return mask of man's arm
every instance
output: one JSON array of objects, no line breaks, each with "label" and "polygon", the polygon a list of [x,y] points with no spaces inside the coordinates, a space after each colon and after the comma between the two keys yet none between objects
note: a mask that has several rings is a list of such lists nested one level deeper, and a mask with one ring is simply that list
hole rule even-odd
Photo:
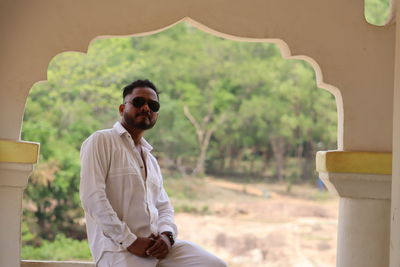
[{"label": "man's arm", "polygon": [[81,171],[80,194],[82,205],[86,213],[93,218],[96,223],[102,230],[104,235],[110,238],[117,244],[127,249],[137,238],[130,230],[126,223],[120,220],[110,204],[105,192],[105,181],[107,176],[109,165],[109,149],[106,144],[104,136],[98,133],[95,133],[84,142],[81,149]]},{"label": "man's arm", "polygon": [[174,221],[174,210],[171,204],[167,194],[165,190],[161,184],[160,196],[159,194],[159,196],[156,204],[156,208],[157,208],[159,213],[158,228],[158,233],[160,234],[166,232],[170,232],[173,234],[174,238],[176,238],[178,231],[177,232],[177,227]]},{"label": "man's arm", "polygon": [[167,233],[171,233],[175,238],[177,234],[177,228],[174,222],[174,211],[167,194],[161,183],[160,188],[160,193],[157,199],[156,206],[158,210],[159,215],[158,226],[158,231],[159,235],[156,237],[155,242],[147,251],[147,254],[156,258],[161,259],[165,258],[168,254],[173,244],[168,237]]}]

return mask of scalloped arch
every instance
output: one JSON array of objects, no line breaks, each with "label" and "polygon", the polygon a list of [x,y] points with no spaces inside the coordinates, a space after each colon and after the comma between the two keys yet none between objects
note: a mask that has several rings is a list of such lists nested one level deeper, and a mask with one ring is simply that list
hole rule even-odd
[{"label": "scalloped arch", "polygon": [[388,9],[388,13],[386,18],[382,25],[371,23],[373,22],[368,21],[367,17],[366,16],[366,0],[364,0],[364,16],[366,21],[371,25],[377,26],[379,27],[383,27],[395,24],[396,20],[396,11],[397,7],[396,4],[396,0],[388,0],[389,4]]},{"label": "scalloped arch", "polygon": [[[343,150],[343,102],[341,93],[339,89],[333,85],[324,82],[322,70],[317,62],[311,57],[304,55],[294,55],[292,54],[288,44],[284,41],[279,39],[273,39],[269,38],[265,39],[259,38],[253,38],[236,36],[218,31],[211,28],[189,17],[185,17],[175,22],[169,24],[157,29],[153,29],[145,32],[141,32],[122,35],[100,35],[88,41],[84,42],[81,41],[75,49],[58,52],[58,54],[69,51],[74,51],[86,54],[91,44],[95,41],[99,39],[115,37],[131,37],[146,36],[161,32],[182,22],[186,22],[202,31],[215,36],[235,41],[248,42],[262,42],[273,43],[279,47],[281,54],[284,59],[299,59],[308,62],[313,68],[315,72],[317,86],[326,90],[332,94],[335,98],[337,110],[338,119],[337,145],[339,150]],[[44,80],[38,82],[44,82]]]}]

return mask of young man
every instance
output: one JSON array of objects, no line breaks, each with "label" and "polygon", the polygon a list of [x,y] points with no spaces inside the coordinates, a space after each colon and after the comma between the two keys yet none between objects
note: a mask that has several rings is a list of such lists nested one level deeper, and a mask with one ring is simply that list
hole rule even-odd
[{"label": "young man", "polygon": [[123,89],[123,103],[119,107],[122,122],[117,122],[112,129],[97,131],[84,141],[81,151],[81,172],[80,195],[86,219],[89,245],[97,267],[184,267],[188,266],[205,267],[221,267],[226,265],[223,261],[194,244],[186,241],[176,240],[177,228],[174,222],[174,212],[164,188],[160,168],[154,156],[150,153],[152,148],[143,137],[145,131],[152,128],[156,123],[160,106],[157,88],[149,80],[137,80]]}]

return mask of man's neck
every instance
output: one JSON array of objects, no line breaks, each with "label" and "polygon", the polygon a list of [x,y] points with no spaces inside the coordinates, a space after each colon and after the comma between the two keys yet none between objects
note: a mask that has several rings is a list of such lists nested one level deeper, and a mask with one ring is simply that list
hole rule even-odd
[{"label": "man's neck", "polygon": [[132,138],[136,146],[140,145],[141,138],[143,137],[145,130],[135,128],[131,127],[123,122],[121,122],[121,125],[128,131]]}]

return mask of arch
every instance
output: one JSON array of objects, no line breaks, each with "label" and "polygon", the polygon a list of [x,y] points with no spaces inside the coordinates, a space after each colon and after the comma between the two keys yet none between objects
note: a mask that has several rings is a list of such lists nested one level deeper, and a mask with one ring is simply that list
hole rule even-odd
[{"label": "arch", "polygon": [[366,21],[370,24],[376,26],[382,27],[394,24],[396,21],[396,0],[386,0],[388,1],[388,5],[387,10],[388,13],[382,24],[376,24],[372,22],[367,19],[367,1],[369,0],[364,0],[364,13]]},{"label": "arch", "polygon": [[[145,33],[138,33],[133,36],[141,36],[153,34],[157,32],[161,32],[165,30],[170,27],[172,27],[179,23],[183,21],[187,22],[203,31],[213,35],[236,41],[253,42],[267,42],[276,44],[280,49],[280,51],[282,58],[287,58],[292,59],[290,58],[305,60],[309,62],[312,62],[314,70],[316,73],[317,80],[317,84],[321,85],[323,82],[322,72],[319,66],[312,58],[304,56],[295,56],[291,55],[291,52],[288,46],[284,41],[277,39],[261,39],[241,38],[217,32],[213,32],[213,30],[208,28],[205,26],[200,24],[199,26],[195,25],[197,22],[192,20],[189,18],[185,18],[169,26],[159,30]],[[81,53],[86,56],[95,51],[90,51],[91,44],[89,45],[86,52],[76,52]],[[111,36],[102,36],[98,37],[89,42],[93,44],[94,40],[97,40],[103,38],[107,38]],[[332,92],[338,92],[338,96],[341,97],[340,93],[336,88],[332,86]],[[325,87],[325,89],[331,89],[326,87]]]},{"label": "arch", "polygon": [[[135,0],[120,0],[113,2],[102,0],[89,0],[77,3],[63,0],[56,3],[50,0],[40,0],[34,4],[21,4],[17,6],[10,1],[0,12],[2,20],[6,22],[0,30],[5,41],[3,48],[0,52],[0,86],[7,89],[0,90],[0,98],[8,99],[0,108],[0,122],[4,125],[0,138],[11,140],[20,140],[24,106],[30,89],[35,82],[46,79],[47,66],[52,57],[64,51],[78,51],[85,52],[90,41],[99,36],[114,35],[118,36],[147,34],[159,31],[183,20],[189,19],[201,29],[216,32],[218,36],[233,37],[237,40],[264,41],[275,41],[281,44],[281,52],[291,57],[302,56],[312,64],[318,74],[318,67],[323,70],[323,80],[319,74],[318,82],[323,81],[319,86],[335,91],[330,85],[340,89],[340,95],[336,94],[337,101],[343,103],[338,109],[339,117],[339,138],[339,149],[353,151],[390,151],[392,147],[392,104],[386,104],[392,102],[395,31],[395,25],[377,27],[369,24],[365,21],[363,13],[364,5],[363,1],[349,1],[345,0],[329,1],[310,0],[306,2],[286,0],[279,1],[233,2],[226,0],[216,1],[206,0],[199,2],[176,0],[165,2],[158,2]],[[13,30],[17,24],[18,31]]]},{"label": "arch", "polygon": [[[269,39],[257,38],[241,37],[232,35],[215,30],[189,17],[184,18],[179,20],[164,27],[146,32],[135,33],[126,35],[106,35],[98,36],[88,42],[87,48],[74,50],[79,53],[87,54],[89,48],[92,43],[99,39],[115,37],[133,37],[146,36],[161,32],[174,26],[182,22],[188,23],[198,29],[209,34],[226,39],[234,41],[247,42],[263,42],[275,44],[279,47],[281,54],[284,59],[297,59],[306,61],[311,65],[315,72],[317,86],[330,92],[335,98],[338,116],[337,149],[342,150],[343,148],[343,121],[344,117],[343,110],[343,102],[340,90],[336,87],[330,84],[324,82],[322,71],[320,67],[316,61],[310,57],[305,55],[293,55],[287,43],[279,39]],[[43,80],[38,82],[45,82]]]},{"label": "arch", "polygon": [[[377,27],[366,23],[363,14],[363,1],[350,1],[346,0],[328,1],[313,0],[307,1],[293,1],[289,0],[273,1],[234,2],[227,0],[214,1],[210,0],[196,1],[175,0],[167,1],[120,0],[114,1],[101,0],[71,1],[39,0],[31,3],[20,0],[5,2],[0,10],[2,45],[0,52],[0,99],[4,99],[0,108],[0,122],[3,127],[0,135],[0,139],[19,140],[25,102],[31,87],[34,82],[46,79],[47,63],[56,55],[64,51],[86,51],[89,41],[102,34],[148,34],[159,31],[182,20],[192,18],[199,28],[205,31],[214,29],[218,36],[226,35],[236,39],[278,38],[276,39],[260,39],[278,42],[284,58],[301,58],[311,63],[317,75],[317,82],[321,87],[333,92],[337,91],[336,102],[343,105],[338,109],[339,117],[339,135],[343,140],[339,147],[345,150],[362,151],[390,151],[392,147],[393,90],[396,28],[394,23],[388,23],[386,27]],[[135,23],[130,21],[133,9],[138,9]],[[17,245],[19,239],[10,240]],[[22,194],[20,190],[12,195]]]}]

